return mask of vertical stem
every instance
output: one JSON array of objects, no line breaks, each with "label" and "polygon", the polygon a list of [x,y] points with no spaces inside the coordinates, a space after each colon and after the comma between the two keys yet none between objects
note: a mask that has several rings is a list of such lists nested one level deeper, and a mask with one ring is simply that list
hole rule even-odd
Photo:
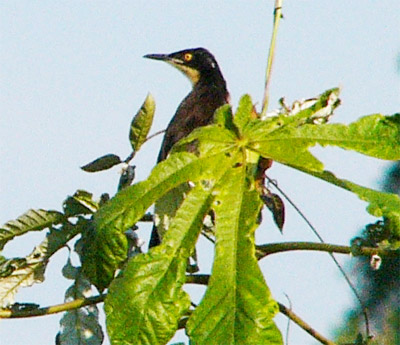
[{"label": "vertical stem", "polygon": [[263,117],[267,113],[269,98],[269,87],[273,62],[275,51],[275,47],[278,28],[280,20],[282,16],[282,6],[283,0],[275,0],[274,13],[274,22],[273,29],[270,46],[268,59],[267,64],[266,75],[264,95],[261,114]]}]

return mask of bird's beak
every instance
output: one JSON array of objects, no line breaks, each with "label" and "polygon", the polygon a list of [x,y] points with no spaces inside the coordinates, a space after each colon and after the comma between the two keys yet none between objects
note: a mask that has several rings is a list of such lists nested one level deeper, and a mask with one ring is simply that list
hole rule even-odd
[{"label": "bird's beak", "polygon": [[169,55],[165,54],[148,54],[143,56],[143,57],[146,58],[157,60],[166,61],[170,60],[170,59]]},{"label": "bird's beak", "polygon": [[173,65],[175,65],[174,66],[183,64],[183,62],[182,60],[171,57],[171,55],[165,54],[147,54],[142,57],[157,60],[164,61]]}]

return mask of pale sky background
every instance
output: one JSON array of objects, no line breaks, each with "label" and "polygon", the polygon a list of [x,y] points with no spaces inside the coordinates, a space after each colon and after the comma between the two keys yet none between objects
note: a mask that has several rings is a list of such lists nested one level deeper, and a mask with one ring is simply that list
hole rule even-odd
[{"label": "pale sky background", "polygon": [[[30,208],[60,209],[64,199],[79,189],[90,191],[98,198],[102,192],[115,193],[120,168],[96,174],[85,173],[78,168],[105,153],[115,153],[124,158],[130,153],[128,134],[131,119],[150,90],[158,104],[152,132],[165,128],[180,101],[190,91],[190,83],[169,65],[141,58],[146,53],[167,53],[183,49],[202,46],[213,52],[226,79],[235,108],[242,93],[249,93],[259,105],[262,99],[266,61],[272,24],[273,1],[148,1],[4,1],[0,3],[1,41],[0,60],[1,82],[0,223],[16,218]],[[297,99],[314,97],[330,87],[342,86],[342,104],[332,121],[349,123],[364,115],[375,113],[392,114],[400,110],[399,76],[396,72],[396,60],[400,50],[400,4],[399,0],[377,1],[299,1],[284,1],[284,19],[280,24],[270,99],[270,109],[276,108],[278,99],[284,96],[289,103]],[[277,300],[287,305],[285,294],[290,296],[294,311],[326,336],[343,320],[343,312],[353,304],[353,296],[327,254],[302,252],[278,254],[263,260],[261,265],[268,284]],[[363,225],[376,220],[365,212],[366,204],[353,195],[276,163],[268,172],[309,218],[327,242],[347,245]],[[373,188],[380,188],[382,175],[390,163],[337,149],[315,148],[314,152],[339,176]],[[0,321],[0,345],[34,345],[53,344],[62,314],[38,318]],[[62,278],[60,271],[68,256],[68,250],[62,249],[49,264],[45,283],[20,291],[16,301],[37,303],[44,306],[62,303],[66,289],[72,282]],[[282,237],[266,213],[257,235],[258,242],[316,240],[299,216],[287,203],[287,219]],[[135,159],[137,180],[145,179],[156,160],[161,136],[145,145]],[[3,254],[9,257],[27,255],[45,234],[41,232],[21,238],[6,246]],[[292,323],[290,334],[290,345],[313,344],[317,343],[307,334]],[[275,318],[282,332],[286,332],[286,318],[280,315]],[[182,331],[173,340],[187,342]],[[350,262],[347,257],[339,256],[341,263]],[[146,227],[141,233],[147,239],[149,232]]]}]

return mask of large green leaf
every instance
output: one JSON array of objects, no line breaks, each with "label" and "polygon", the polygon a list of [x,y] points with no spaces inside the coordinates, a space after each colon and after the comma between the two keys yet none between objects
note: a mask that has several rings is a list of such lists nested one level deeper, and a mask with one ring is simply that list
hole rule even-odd
[{"label": "large green leaf", "polygon": [[126,258],[127,248],[127,242],[124,232],[133,226],[153,203],[167,192],[187,181],[195,181],[207,175],[208,171],[213,168],[213,161],[222,162],[229,158],[223,153],[200,158],[190,153],[183,152],[170,155],[170,157],[156,166],[147,180],[126,188],[120,192],[97,212],[94,217],[95,228],[89,233],[88,250],[83,259],[83,267],[86,274],[99,290],[106,288],[113,278],[115,271]]},{"label": "large green leaf", "polygon": [[112,282],[105,304],[105,308],[107,316],[107,328],[113,345],[144,344],[166,344],[177,330],[179,318],[190,308],[190,298],[182,289],[185,279],[187,260],[194,246],[202,225],[202,221],[209,208],[213,197],[210,189],[206,189],[199,183],[195,188],[191,190],[176,214],[161,245],[154,248],[147,254],[134,257],[129,262],[122,275]]},{"label": "large green leaf", "polygon": [[293,136],[293,146],[304,139],[310,140],[323,146],[331,145],[358,152],[372,157],[389,160],[395,160],[400,159],[400,114],[396,114],[392,116],[385,116],[377,114],[363,117],[348,125],[340,124],[326,124],[318,126],[307,124],[296,129],[292,132]]},{"label": "large green leaf", "polygon": [[307,150],[318,143],[323,146],[331,145],[353,150],[363,154],[382,159],[400,159],[400,113],[392,116],[372,115],[364,117],[355,122],[348,125],[338,124],[324,124],[318,125],[306,123],[300,126],[286,125],[283,120],[282,126],[277,126],[275,121],[255,121],[253,126],[248,128],[246,134],[248,142],[248,148],[267,158],[292,166],[305,168],[314,171],[323,171],[323,165]]},{"label": "large green leaf", "polygon": [[282,339],[279,331],[272,320],[278,309],[276,303],[272,298],[256,260],[254,245],[254,232],[257,225],[256,221],[261,205],[257,192],[248,190],[249,185],[246,179],[246,165],[240,164],[234,168],[230,169],[221,180],[216,192],[217,196],[214,205],[216,228],[216,239],[215,258],[208,289],[201,303],[192,314],[187,324],[187,332],[193,344],[282,344]]},{"label": "large green leaf", "polygon": [[35,210],[31,209],[22,215],[17,218],[16,220],[12,220],[4,224],[0,229],[0,251],[7,242],[11,240],[16,236],[20,236],[30,231],[38,231],[47,228],[47,227],[61,223],[66,220],[65,216],[63,214],[56,211],[49,211],[41,209]]}]

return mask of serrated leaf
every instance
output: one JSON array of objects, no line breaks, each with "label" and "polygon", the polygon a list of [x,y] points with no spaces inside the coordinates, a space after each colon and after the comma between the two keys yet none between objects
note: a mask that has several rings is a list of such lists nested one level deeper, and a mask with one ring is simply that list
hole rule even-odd
[{"label": "serrated leaf", "polygon": [[61,230],[51,230],[44,240],[37,246],[35,248],[32,253],[25,258],[25,264],[12,271],[12,274],[0,280],[0,305],[4,307],[13,303],[15,295],[20,287],[25,287],[33,285],[35,283],[41,283],[44,279],[44,274],[49,258],[57,251],[61,248],[78,233],[79,227],[65,227]]},{"label": "serrated leaf", "polygon": [[87,172],[96,172],[105,170],[109,169],[118,164],[122,163],[120,157],[114,154],[107,154],[103,156],[102,156],[91,162],[81,167],[81,169]]},{"label": "serrated leaf", "polygon": [[294,134],[296,141],[302,138],[308,138],[323,146],[331,145],[340,147],[344,149],[353,150],[372,157],[389,160],[396,160],[400,159],[400,114],[396,114],[392,116],[385,116],[377,114],[363,117],[348,125],[340,124],[327,124],[318,126],[310,125],[305,125],[299,128]]},{"label": "serrated leaf", "polygon": [[155,111],[155,103],[154,99],[150,93],[149,93],[140,109],[133,119],[131,125],[130,129],[129,138],[133,151],[137,152],[145,141],[150,130],[152,124]]},{"label": "serrated leaf", "polygon": [[130,260],[121,277],[114,280],[110,286],[105,305],[107,317],[107,328],[112,344],[136,344],[165,344],[176,332],[180,318],[190,307],[190,298],[182,289],[185,279],[186,264],[202,226],[202,221],[211,204],[213,197],[211,188],[206,189],[200,184],[191,190],[174,218],[162,244],[154,248],[147,254],[137,256]]},{"label": "serrated leaf", "polygon": [[82,262],[85,273],[101,292],[113,279],[115,271],[126,258],[127,250],[127,242],[124,232],[133,226],[144,214],[152,204],[170,190],[188,181],[196,181],[200,178],[205,176],[212,166],[212,162],[216,160],[222,163],[228,158],[222,153],[201,159],[190,153],[178,153],[170,155],[168,159],[162,162],[155,167],[147,180],[124,189],[108,202],[96,213],[94,218],[96,227],[89,235],[88,248]]},{"label": "serrated leaf", "polygon": [[39,231],[51,226],[56,225],[62,222],[66,219],[64,215],[56,211],[49,211],[41,209],[36,210],[32,209],[17,218],[16,220],[12,220],[4,224],[0,229],[0,249],[2,249],[7,242],[11,240],[16,236],[20,236],[30,231]]},{"label": "serrated leaf", "polygon": [[256,226],[256,221],[261,205],[258,193],[247,189],[245,164],[231,169],[221,180],[214,205],[216,228],[216,239],[215,258],[208,288],[202,301],[190,317],[187,324],[187,332],[193,344],[282,344],[282,338],[278,329],[272,319],[278,310],[276,302],[272,298],[256,260],[254,245],[254,233]]},{"label": "serrated leaf", "polygon": [[373,115],[364,117],[355,122],[348,125],[338,124],[324,124],[318,125],[305,123],[300,126],[297,122],[289,123],[286,119],[266,121],[253,121],[251,126],[247,126],[245,135],[248,139],[247,147],[265,157],[270,158],[281,163],[314,171],[323,171],[323,164],[307,150],[318,143],[323,146],[330,145],[353,150],[363,154],[382,159],[400,159],[400,113],[392,116]]},{"label": "serrated leaf", "polygon": [[[68,311],[65,313],[60,321],[61,330],[57,335],[58,345],[79,345],[83,344],[88,345],[102,345],[104,336],[98,318],[98,309],[96,305],[89,305],[78,309]],[[65,301],[67,302],[82,298],[86,298],[92,296],[91,285],[87,279],[82,274],[78,274],[73,285],[68,288],[65,294]],[[79,271],[79,267],[73,267],[78,271]]]}]

